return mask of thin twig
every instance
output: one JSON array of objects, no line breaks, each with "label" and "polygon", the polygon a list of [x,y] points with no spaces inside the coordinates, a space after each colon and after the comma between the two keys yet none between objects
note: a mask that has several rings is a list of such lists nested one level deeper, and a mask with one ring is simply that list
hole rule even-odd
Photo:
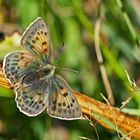
[{"label": "thin twig", "polygon": [[[119,135],[118,127],[116,121],[115,117],[116,118],[115,114],[114,117],[114,122],[117,134],[120,139],[120,133]],[[111,112],[111,106],[107,99],[105,98],[103,94],[100,94],[105,101],[109,107],[109,108]]]},{"label": "thin twig", "polygon": [[95,24],[95,32],[94,36],[95,44],[95,49],[97,57],[98,62],[99,64],[100,70],[102,77],[105,87],[108,99],[111,105],[114,105],[114,97],[113,97],[111,88],[107,75],[105,67],[103,63],[103,59],[100,48],[100,43],[99,39],[100,27],[101,22],[100,18],[98,18]]}]

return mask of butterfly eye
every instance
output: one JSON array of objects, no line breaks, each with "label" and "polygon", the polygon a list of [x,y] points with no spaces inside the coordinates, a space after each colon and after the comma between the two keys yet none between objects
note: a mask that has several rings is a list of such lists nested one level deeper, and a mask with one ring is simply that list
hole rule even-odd
[{"label": "butterfly eye", "polygon": [[47,76],[50,72],[50,69],[45,69],[44,72]]}]

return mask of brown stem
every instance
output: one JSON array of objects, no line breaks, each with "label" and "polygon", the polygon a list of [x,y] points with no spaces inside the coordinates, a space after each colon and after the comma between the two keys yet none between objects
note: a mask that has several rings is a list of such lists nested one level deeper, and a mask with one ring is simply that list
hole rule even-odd
[{"label": "brown stem", "polygon": [[99,40],[100,26],[101,22],[100,18],[96,20],[95,29],[94,39],[95,41],[95,50],[97,58],[99,65],[100,70],[103,81],[106,91],[107,96],[109,101],[111,105],[114,105],[115,103],[114,98],[112,92],[112,91],[107,75],[105,67],[103,63],[103,59],[102,54],[100,48],[100,40],[99,42],[100,38]]},{"label": "brown stem", "polygon": [[[77,96],[78,101],[80,104],[83,113],[84,115],[85,113],[89,120],[94,120],[98,121],[98,123],[105,127],[110,129],[115,130],[115,129],[110,127],[109,125],[104,123],[99,117],[99,119],[95,118],[92,114],[93,113],[97,114],[107,119],[115,125],[120,129],[127,134],[128,133],[130,133],[128,136],[132,136],[136,138],[140,138],[140,119],[139,121],[138,117],[135,117],[122,112],[118,109],[114,107],[108,105],[98,101],[83,94],[79,93],[76,91],[74,91],[76,98]],[[132,132],[130,131],[134,131],[134,133],[131,133]]]}]

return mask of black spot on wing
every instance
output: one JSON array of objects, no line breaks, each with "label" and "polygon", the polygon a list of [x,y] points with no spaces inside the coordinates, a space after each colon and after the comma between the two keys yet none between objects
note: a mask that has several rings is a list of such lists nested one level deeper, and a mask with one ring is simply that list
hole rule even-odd
[{"label": "black spot on wing", "polygon": [[59,102],[58,105],[60,107],[63,105]]},{"label": "black spot on wing", "polygon": [[70,109],[70,106],[68,104],[67,108]]},{"label": "black spot on wing", "polygon": [[33,43],[36,43],[36,40],[32,40]]},{"label": "black spot on wing", "polygon": [[47,43],[48,42],[44,41],[43,40],[42,45],[46,45]]},{"label": "black spot on wing", "polygon": [[66,106],[66,104],[67,103],[63,102],[63,106]]},{"label": "black spot on wing", "polygon": [[66,91],[63,95],[64,97],[68,96],[68,93]]},{"label": "black spot on wing", "polygon": [[46,35],[49,33],[47,32],[43,33]]},{"label": "black spot on wing", "polygon": [[73,104],[75,101],[73,98],[72,100]]},{"label": "black spot on wing", "polygon": [[73,104],[70,104],[71,107],[73,107]]},{"label": "black spot on wing", "polygon": [[63,90],[63,88],[64,87],[60,86],[60,89]]},{"label": "black spot on wing", "polygon": [[40,99],[39,104],[42,104],[44,102],[41,100]]},{"label": "black spot on wing", "polygon": [[36,40],[39,40],[39,37],[35,37]]}]

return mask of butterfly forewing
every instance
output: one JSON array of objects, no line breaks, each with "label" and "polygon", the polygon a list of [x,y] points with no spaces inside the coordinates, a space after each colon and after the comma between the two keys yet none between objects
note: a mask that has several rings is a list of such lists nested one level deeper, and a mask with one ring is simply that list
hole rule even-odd
[{"label": "butterfly forewing", "polygon": [[30,25],[24,33],[22,37],[21,43],[23,47],[29,51],[34,55],[37,60],[43,62],[45,64],[50,62],[52,56],[51,52],[52,53],[51,43],[48,30],[45,23],[43,19],[39,17],[40,18],[38,18],[32,23]]},{"label": "butterfly forewing", "polygon": [[55,75],[54,79],[51,82],[49,98],[48,109],[48,114],[53,117],[57,117],[55,118],[70,120],[77,119],[81,118],[82,115],[80,107],[78,102],[71,89],[63,78],[58,75]]},{"label": "butterfly forewing", "polygon": [[3,70],[6,77],[10,82],[13,86],[20,82],[21,82],[22,78],[23,77],[27,74],[32,73],[30,72],[36,71],[39,65],[40,64],[35,61],[34,62],[32,57],[29,53],[23,52],[12,52],[14,53],[9,53],[4,59]]}]

